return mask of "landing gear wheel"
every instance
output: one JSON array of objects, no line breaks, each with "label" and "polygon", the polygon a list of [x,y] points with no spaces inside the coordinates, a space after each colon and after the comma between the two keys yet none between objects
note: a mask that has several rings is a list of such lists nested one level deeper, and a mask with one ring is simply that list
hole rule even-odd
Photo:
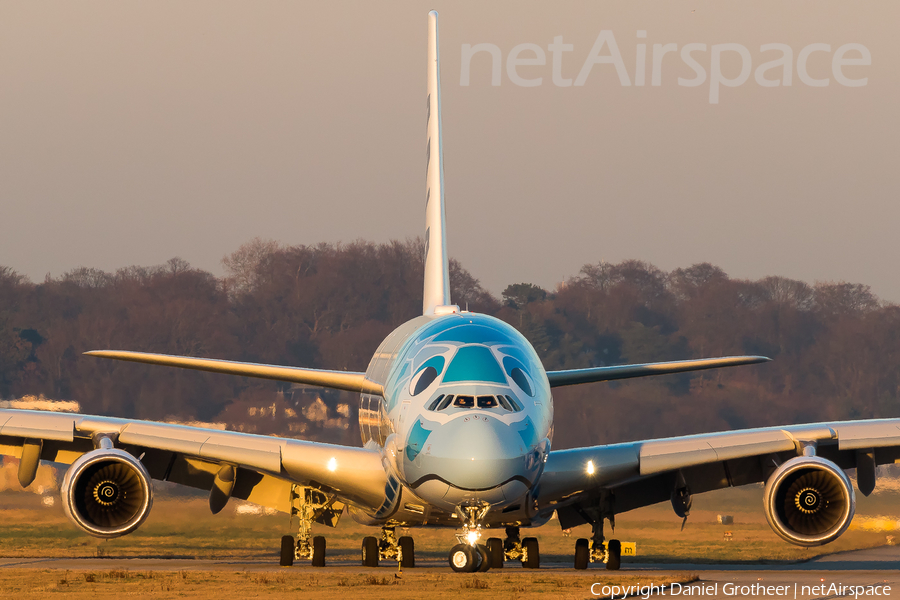
[{"label": "landing gear wheel", "polygon": [[574,560],[574,568],[577,570],[582,570],[587,569],[590,557],[590,551],[588,539],[581,538],[576,541]]},{"label": "landing gear wheel", "polygon": [[477,567],[477,559],[478,553],[473,551],[472,547],[466,544],[456,544],[451,550],[449,556],[449,561],[451,568],[454,572],[473,572]]},{"label": "landing gear wheel", "polygon": [[504,564],[504,552],[502,539],[496,538],[489,538],[486,545],[488,554],[490,561],[491,568],[503,568]]},{"label": "landing gear wheel", "polygon": [[486,546],[480,544],[475,547],[480,556],[481,561],[477,569],[478,572],[487,572],[491,567],[491,559]]},{"label": "landing gear wheel", "polygon": [[312,542],[313,551],[312,556],[312,567],[325,567],[325,561],[326,541],[323,536],[314,536]]},{"label": "landing gear wheel", "polygon": [[522,540],[522,545],[525,551],[525,559],[523,562],[523,567],[535,569],[539,568],[540,562],[539,546],[537,538],[529,537]]},{"label": "landing gear wheel", "polygon": [[606,565],[607,570],[619,570],[621,565],[621,541],[613,539],[607,543],[608,559]]},{"label": "landing gear wheel", "polygon": [[406,536],[399,538],[398,543],[402,557],[401,560],[401,568],[414,568],[415,564],[414,541],[412,537]]},{"label": "landing gear wheel", "polygon": [[293,566],[294,558],[294,537],[287,535],[281,538],[280,559],[279,566],[286,567]]},{"label": "landing gear wheel", "polygon": [[379,555],[378,540],[374,537],[369,536],[364,538],[362,544],[362,565],[366,567],[378,567]]}]

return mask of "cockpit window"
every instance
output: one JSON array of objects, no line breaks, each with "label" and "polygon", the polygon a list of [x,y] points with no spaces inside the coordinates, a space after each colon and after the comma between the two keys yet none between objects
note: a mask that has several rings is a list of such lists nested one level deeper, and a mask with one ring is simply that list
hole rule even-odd
[{"label": "cockpit window", "polygon": [[428,410],[440,412],[446,409],[452,405],[455,408],[463,408],[470,409],[474,408],[483,409],[494,409],[499,407],[508,412],[518,412],[522,410],[522,406],[515,400],[511,397],[507,395],[494,396],[494,395],[469,396],[459,395],[461,396],[445,395],[441,394],[430,402],[427,408]]},{"label": "cockpit window", "polygon": [[497,401],[495,397],[491,395],[486,396],[477,396],[477,404],[478,408],[493,408],[497,406]]},{"label": "cockpit window", "polygon": [[427,409],[428,410],[432,411],[436,410],[437,407],[439,403],[445,398],[444,394],[440,395],[431,402]]},{"label": "cockpit window", "polygon": [[510,403],[512,406],[514,411],[517,412],[521,411],[523,408],[518,402],[517,400],[512,397],[508,395],[507,394],[506,398]]},{"label": "cockpit window", "polygon": [[453,404],[455,407],[466,408],[471,408],[475,406],[475,400],[473,396],[463,396],[461,395],[456,397],[456,399]]}]

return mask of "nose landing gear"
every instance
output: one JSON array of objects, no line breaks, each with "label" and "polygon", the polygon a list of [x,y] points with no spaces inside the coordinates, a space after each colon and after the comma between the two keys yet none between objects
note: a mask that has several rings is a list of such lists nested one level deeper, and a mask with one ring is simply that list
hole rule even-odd
[{"label": "nose landing gear", "polygon": [[477,543],[481,536],[481,523],[489,509],[489,505],[456,507],[463,526],[457,537],[460,543],[450,550],[449,563],[454,572],[484,572],[492,568],[503,568],[506,560],[521,562],[524,568],[538,568],[540,564],[540,556],[538,540],[532,536],[521,540],[518,526],[506,527],[506,540],[494,537],[488,539],[485,544]]},{"label": "nose landing gear", "polygon": [[492,567],[492,556],[487,546],[477,542],[481,537],[481,523],[490,508],[489,504],[458,506],[456,512],[462,524],[462,530],[455,535],[460,543],[451,548],[448,560],[452,570],[456,572],[485,572]]},{"label": "nose landing gear", "polygon": [[467,543],[460,543],[451,548],[449,559],[451,569],[456,572],[467,572],[486,571],[490,566],[488,562],[486,551],[482,552],[483,545],[472,546]]}]

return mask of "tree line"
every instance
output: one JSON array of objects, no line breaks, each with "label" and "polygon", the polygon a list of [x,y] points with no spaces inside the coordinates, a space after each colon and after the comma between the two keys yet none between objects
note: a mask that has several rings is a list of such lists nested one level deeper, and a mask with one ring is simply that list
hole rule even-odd
[{"label": "tree line", "polygon": [[[364,370],[376,347],[393,328],[421,312],[423,249],[422,241],[284,246],[257,238],[223,259],[225,277],[217,277],[176,258],[156,267],[127,267],[112,273],[83,267],[36,284],[9,267],[0,267],[0,399],[34,395],[80,401],[83,412],[134,418],[222,421],[246,430],[358,444],[354,395],[340,392],[317,393],[335,412],[331,424],[351,410],[343,428],[287,427],[278,413],[302,422],[309,390],[292,390],[288,384],[90,358],[81,353],[96,349],[122,349],[332,369]],[[497,299],[457,262],[451,260],[451,292],[454,303],[498,317],[519,329],[534,345],[548,370],[741,354],[762,354],[775,360],[762,365],[555,389],[557,448],[748,427],[826,420],[899,416],[900,405],[900,308],[877,298],[866,285],[824,282],[812,284],[775,276],[754,281],[730,278],[721,268],[705,263],[666,272],[644,262],[592,263],[551,291],[528,283],[510,284]],[[252,415],[270,415],[270,421],[251,420]]]}]

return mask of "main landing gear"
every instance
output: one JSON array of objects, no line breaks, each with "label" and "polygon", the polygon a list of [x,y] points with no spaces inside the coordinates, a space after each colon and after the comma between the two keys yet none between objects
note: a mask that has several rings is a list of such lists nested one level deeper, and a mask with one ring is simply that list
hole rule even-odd
[{"label": "main landing gear", "polygon": [[409,536],[396,537],[394,526],[384,526],[382,530],[380,540],[372,535],[363,539],[361,551],[362,566],[371,567],[379,567],[379,560],[397,560],[401,568],[415,568],[414,539]]},{"label": "main landing gear", "polygon": [[589,562],[605,562],[607,570],[619,570],[621,565],[621,542],[615,539],[605,542],[603,532],[603,519],[601,518],[593,523],[592,540],[581,538],[576,541],[574,561],[574,569],[579,570],[587,569]]},{"label": "main landing gear", "polygon": [[315,536],[310,539],[299,539],[295,545],[293,536],[286,535],[281,538],[280,562],[280,566],[292,566],[295,559],[310,559],[313,567],[325,567],[325,554],[326,544],[324,536]]},{"label": "main landing gear", "polygon": [[[280,566],[292,566],[295,560],[309,559],[314,567],[325,567],[326,543],[324,536],[311,536],[313,522],[335,527],[343,510],[344,505],[315,488],[293,484],[291,491],[291,523],[296,517],[299,525],[298,538],[288,535],[282,537],[280,551]],[[387,525],[382,528],[381,538],[367,537],[362,541],[362,566],[378,567],[379,560],[397,560],[402,568],[415,568],[415,554],[413,538],[408,536],[396,537],[394,525]]]},{"label": "main landing gear", "polygon": [[606,563],[606,570],[619,570],[621,565],[621,545],[620,541],[614,539],[607,542],[601,542],[598,544],[592,540],[581,538],[576,541],[574,564],[574,568],[577,570],[587,569],[589,563],[594,562],[601,562]]},{"label": "main landing gear", "polygon": [[318,490],[307,486],[293,485],[291,492],[291,522],[296,517],[299,523],[299,529],[296,541],[293,536],[288,535],[281,537],[280,557],[279,566],[292,566],[295,560],[310,559],[313,567],[325,567],[326,541],[324,536],[311,536],[312,525],[314,521],[334,527],[337,523],[344,506]]},{"label": "main landing gear", "polygon": [[[540,565],[540,557],[538,540],[533,537],[520,538],[520,534],[519,527],[507,527],[505,531],[506,535],[506,539],[501,542],[498,538],[491,538],[496,540],[492,546],[499,549],[495,552],[505,560],[519,560],[524,568],[538,569]],[[502,567],[502,560],[498,566]]]}]

